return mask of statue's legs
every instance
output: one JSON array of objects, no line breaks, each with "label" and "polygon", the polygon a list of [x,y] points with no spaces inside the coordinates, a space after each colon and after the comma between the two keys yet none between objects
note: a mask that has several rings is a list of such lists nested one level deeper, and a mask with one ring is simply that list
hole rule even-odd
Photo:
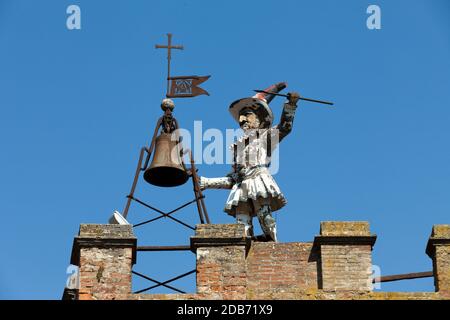
[{"label": "statue's legs", "polygon": [[272,216],[272,212],[269,203],[268,199],[259,199],[256,201],[252,201],[262,230],[267,239],[277,242],[277,238],[276,221]]},{"label": "statue's legs", "polygon": [[237,213],[236,216],[236,222],[239,224],[243,224],[245,227],[245,231],[246,235],[252,237],[253,235],[253,229],[252,218],[249,214],[243,213]]}]

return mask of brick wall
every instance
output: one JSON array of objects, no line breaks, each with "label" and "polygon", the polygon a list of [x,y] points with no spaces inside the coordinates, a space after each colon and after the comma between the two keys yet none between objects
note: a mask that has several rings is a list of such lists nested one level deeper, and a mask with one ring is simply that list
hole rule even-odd
[{"label": "brick wall", "polygon": [[442,294],[450,298],[450,225],[434,225],[426,250],[427,253],[433,261],[433,265],[435,276],[435,282],[436,290]]},{"label": "brick wall", "polygon": [[131,292],[131,268],[132,254],[131,250],[124,248],[109,249],[105,248],[82,248],[80,254],[80,299],[86,299],[99,298],[108,300],[118,298],[126,295]]},{"label": "brick wall", "polygon": [[312,243],[290,243],[254,242],[251,246],[246,260],[247,282],[247,289],[250,295],[257,296],[266,292],[275,290],[282,291],[289,291],[294,287],[298,290],[303,290],[318,289],[319,284],[318,277],[318,251],[314,250]]},{"label": "brick wall", "polygon": [[327,291],[342,290],[353,290],[372,291],[372,286],[371,276],[372,272],[372,256],[371,251],[376,239],[376,235],[371,235],[368,222],[321,222],[320,235],[315,238],[315,243],[320,251],[320,267],[322,276],[319,288]]},{"label": "brick wall", "polygon": [[191,247],[196,251],[197,271],[197,276],[196,280],[197,288],[197,292],[208,296],[212,299],[245,299],[246,295],[246,251],[250,242],[245,236],[244,225],[229,224],[227,225],[198,225],[196,231],[195,237],[191,238]]},{"label": "brick wall", "polygon": [[136,239],[133,234],[131,226],[127,225],[105,225],[85,224],[80,227],[79,235],[74,240],[71,263],[79,266],[79,280],[78,299],[82,300],[99,299],[111,300],[112,299],[125,299],[131,291],[131,274],[132,266],[135,262],[136,246]]},{"label": "brick wall", "polygon": [[[107,225],[81,225],[79,234],[74,241],[71,263],[79,266],[80,274],[80,287],[75,298],[82,299],[130,299],[135,300],[158,299],[305,299],[316,300],[339,299],[361,299],[384,300],[402,299],[423,300],[450,299],[450,225],[434,226],[427,248],[427,254],[432,258],[437,292],[372,292],[371,279],[371,253],[376,237],[370,233],[368,222],[322,222],[320,232],[311,243],[287,243],[253,242],[245,236],[244,227],[236,224],[216,225],[198,225],[195,236],[191,237],[191,250],[196,251],[197,273],[197,294],[131,294],[131,269],[135,262],[136,242],[131,226]],[[65,297],[73,296],[66,293]]]}]

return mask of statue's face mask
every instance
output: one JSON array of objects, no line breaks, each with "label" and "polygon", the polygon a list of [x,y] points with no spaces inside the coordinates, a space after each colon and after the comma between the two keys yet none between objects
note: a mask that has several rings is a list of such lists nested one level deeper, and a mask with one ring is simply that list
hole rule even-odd
[{"label": "statue's face mask", "polygon": [[249,108],[245,108],[240,112],[239,121],[240,128],[243,130],[258,129],[259,129],[261,123],[259,118],[255,112],[255,111]]}]

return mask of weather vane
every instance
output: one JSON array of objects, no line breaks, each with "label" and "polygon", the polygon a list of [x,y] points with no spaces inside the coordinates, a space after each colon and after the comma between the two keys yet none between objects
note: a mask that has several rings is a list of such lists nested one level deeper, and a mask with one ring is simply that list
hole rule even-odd
[{"label": "weather vane", "polygon": [[194,97],[200,95],[210,95],[207,91],[197,86],[208,80],[211,76],[195,76],[197,75],[189,76],[183,76],[171,77],[170,72],[171,68],[171,50],[174,49],[182,50],[185,48],[181,45],[172,45],[172,33],[167,33],[168,41],[167,45],[155,45],[155,49],[167,49],[167,89],[166,98],[183,98]]}]

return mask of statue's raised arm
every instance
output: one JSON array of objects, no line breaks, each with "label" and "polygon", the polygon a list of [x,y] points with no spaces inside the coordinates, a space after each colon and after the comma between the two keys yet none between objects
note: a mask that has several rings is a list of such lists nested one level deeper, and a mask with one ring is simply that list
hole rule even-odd
[{"label": "statue's raised arm", "polygon": [[279,141],[280,141],[289,134],[292,130],[293,124],[298,102],[301,96],[296,92],[292,92],[288,94],[288,100],[284,103],[279,124],[275,127],[279,133]]}]

